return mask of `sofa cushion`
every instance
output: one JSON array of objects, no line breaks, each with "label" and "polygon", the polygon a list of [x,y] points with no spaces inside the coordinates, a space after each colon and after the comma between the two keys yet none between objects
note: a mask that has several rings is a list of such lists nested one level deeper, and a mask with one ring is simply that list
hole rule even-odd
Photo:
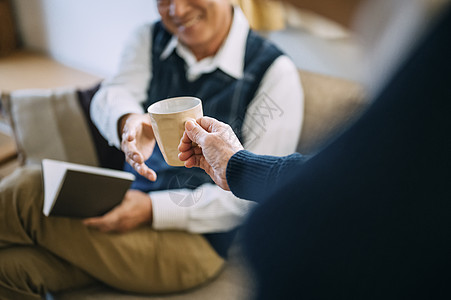
[{"label": "sofa cushion", "polygon": [[79,104],[75,89],[58,89],[52,90],[40,89],[38,90],[20,90],[12,92],[9,96],[2,96],[3,109],[8,118],[14,134],[20,159],[23,164],[40,164],[43,158],[48,158],[89,165],[97,166],[98,162],[93,141],[87,123],[85,116]]},{"label": "sofa cushion", "polygon": [[120,150],[108,144],[91,120],[90,115],[90,106],[92,98],[100,85],[98,84],[86,89],[43,89],[21,90],[2,95],[3,111],[11,125],[17,145],[19,158],[22,164],[39,164],[42,158],[49,158],[90,165],[94,165],[114,169],[123,169],[124,155]]},{"label": "sofa cushion", "polygon": [[362,112],[367,105],[364,93],[363,87],[358,83],[343,79],[305,71],[299,71],[300,76],[305,98],[304,105],[304,117],[302,129],[297,151],[303,154],[309,154],[318,150],[322,145],[340,132]]}]

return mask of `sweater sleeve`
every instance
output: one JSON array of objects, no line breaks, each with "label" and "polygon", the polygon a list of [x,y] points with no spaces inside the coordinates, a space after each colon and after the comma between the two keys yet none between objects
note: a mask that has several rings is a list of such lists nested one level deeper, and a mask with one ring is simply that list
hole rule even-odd
[{"label": "sweater sleeve", "polygon": [[241,150],[232,156],[227,165],[226,177],[229,186],[234,195],[241,198],[258,202],[274,190],[273,189],[283,183],[284,175],[288,174],[295,169],[300,167],[310,157],[296,153],[286,156],[280,157],[264,155],[257,155],[245,150]]}]

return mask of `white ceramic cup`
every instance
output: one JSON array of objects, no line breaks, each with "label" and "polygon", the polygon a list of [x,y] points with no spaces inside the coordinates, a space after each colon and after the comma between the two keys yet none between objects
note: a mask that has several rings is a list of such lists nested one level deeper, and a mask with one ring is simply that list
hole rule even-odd
[{"label": "white ceramic cup", "polygon": [[148,111],[156,140],[166,162],[172,166],[183,166],[184,162],[180,161],[178,157],[179,152],[178,147],[185,128],[185,122],[189,120],[195,120],[203,116],[202,105],[201,100],[195,97],[177,97],[159,101],[149,106]]}]

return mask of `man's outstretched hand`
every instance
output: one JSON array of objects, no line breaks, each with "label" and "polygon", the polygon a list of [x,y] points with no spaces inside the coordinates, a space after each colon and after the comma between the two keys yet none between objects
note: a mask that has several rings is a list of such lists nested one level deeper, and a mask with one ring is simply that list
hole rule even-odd
[{"label": "man's outstretched hand", "polygon": [[[228,162],[235,153],[244,149],[230,126],[215,119],[208,117],[202,117],[197,120],[197,123],[192,121],[187,121],[185,125],[185,130],[179,146],[179,160],[184,161],[187,168],[196,167],[203,168],[216,184],[225,190],[230,190],[226,178],[226,171]],[[193,146],[193,142],[197,144]]]},{"label": "man's outstretched hand", "polygon": [[150,157],[154,149],[155,141],[153,130],[150,122],[150,118],[148,114],[128,114],[121,119],[120,131],[122,139],[121,142],[121,148],[125,155],[126,161],[141,175],[152,181],[156,180],[157,176],[154,170],[145,165],[145,161]]}]

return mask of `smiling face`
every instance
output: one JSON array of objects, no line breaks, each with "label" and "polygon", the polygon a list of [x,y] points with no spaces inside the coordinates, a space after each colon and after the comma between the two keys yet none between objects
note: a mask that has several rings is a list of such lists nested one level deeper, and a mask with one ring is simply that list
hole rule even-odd
[{"label": "smiling face", "polygon": [[167,30],[178,37],[180,42],[189,48],[194,54],[198,60],[208,56],[214,55],[219,49],[223,42],[226,38],[231,25],[233,16],[232,7],[229,0],[157,0],[158,9],[161,19]]}]

